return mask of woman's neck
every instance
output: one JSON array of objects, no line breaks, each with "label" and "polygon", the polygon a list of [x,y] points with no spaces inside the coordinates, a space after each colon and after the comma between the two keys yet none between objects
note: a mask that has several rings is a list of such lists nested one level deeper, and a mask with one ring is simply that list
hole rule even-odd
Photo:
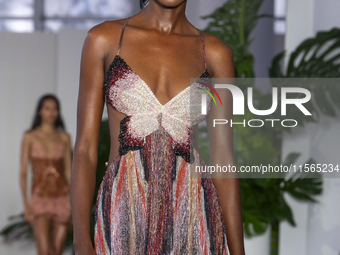
[{"label": "woman's neck", "polygon": [[183,24],[187,23],[188,21],[185,14],[186,5],[186,1],[184,1],[177,6],[164,6],[159,3],[155,1],[151,1],[140,13],[141,18],[140,20],[140,24],[145,27],[152,28],[164,34],[176,33],[180,33],[182,29]]},{"label": "woman's neck", "polygon": [[42,122],[39,128],[42,131],[47,134],[51,134],[55,133],[56,129],[54,125],[55,124],[46,123]]}]

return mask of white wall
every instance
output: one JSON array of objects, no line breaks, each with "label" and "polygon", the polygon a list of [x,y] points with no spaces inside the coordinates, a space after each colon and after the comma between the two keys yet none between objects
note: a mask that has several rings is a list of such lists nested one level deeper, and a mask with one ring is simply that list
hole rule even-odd
[{"label": "white wall", "polygon": [[[55,80],[54,71],[54,61],[55,35],[38,33],[32,34],[22,34],[0,33],[0,84],[1,88],[0,97],[0,118],[1,122],[0,143],[0,156],[1,154],[0,167],[1,174],[0,183],[0,227],[3,227],[7,222],[7,217],[11,215],[21,213],[23,209],[19,183],[20,146],[23,132],[30,127],[37,101],[41,94],[54,91]],[[5,255],[16,254],[20,253],[35,254],[32,249],[15,249],[17,253],[10,247],[0,244],[0,254]]]},{"label": "white wall", "polygon": [[339,16],[340,8],[340,1],[336,0],[314,0],[314,10],[313,14],[314,20],[313,25],[314,25],[313,29],[314,33],[317,31],[324,30],[328,30],[331,28],[336,27],[340,27],[340,14]]},{"label": "white wall", "polygon": [[209,19],[205,19],[205,20],[201,19],[201,16],[209,15],[210,14],[218,7],[222,6],[226,1],[224,0],[208,0],[210,1],[202,0],[188,0],[187,3],[186,14],[189,21],[195,26],[200,29],[204,29],[208,24]]},{"label": "white wall", "polygon": [[[287,202],[292,205],[293,213],[297,223],[297,227],[291,227],[286,221],[280,225],[280,255],[289,255],[293,254],[306,255],[339,255],[340,251],[340,221],[338,217],[340,214],[340,178],[331,178],[324,179],[323,194],[317,198],[320,202],[317,204],[299,202],[287,195]],[[288,0],[287,19],[287,30],[285,46],[287,52],[287,56],[304,40],[309,37],[315,36],[317,31],[322,30],[328,30],[336,26],[340,28],[340,1],[336,0]],[[339,164],[340,138],[339,134],[340,128],[340,117],[334,119],[323,116],[319,124],[310,124],[303,128],[295,129],[292,134],[284,134],[283,147],[284,157],[291,151],[302,152],[301,164],[310,157],[321,163],[335,163]]]},{"label": "white wall", "polygon": [[[19,183],[20,149],[23,132],[30,127],[38,99],[45,93],[56,93],[61,102],[62,112],[67,129],[71,134],[74,143],[75,133],[76,107],[78,92],[78,84],[80,53],[86,31],[72,30],[62,30],[59,34],[45,33],[19,34],[0,32],[0,84],[1,88],[0,97],[0,117],[1,121],[0,144],[0,169],[2,176],[0,180],[0,229],[8,223],[7,216],[23,212],[22,200]],[[34,245],[30,244],[26,245],[16,243],[9,245],[0,244],[0,255],[25,253],[30,254],[36,254]]]},{"label": "white wall", "polygon": [[[42,33],[24,34],[0,33],[0,117],[1,121],[0,144],[0,170],[3,178],[0,178],[0,228],[8,223],[7,217],[22,212],[22,202],[19,184],[19,167],[20,145],[23,131],[30,126],[38,98],[44,93],[53,92],[57,94],[61,101],[62,111],[67,129],[71,133],[73,145],[75,140],[76,124],[76,105],[77,101],[80,57],[81,50],[86,31],[71,29],[65,29],[56,34],[48,34]],[[301,204],[288,197],[289,203],[293,205],[294,215],[299,227],[293,228],[285,223],[281,223],[280,242],[280,255],[338,255],[340,250],[338,239],[340,235],[338,215],[340,211],[339,190],[339,180],[327,179],[324,186],[325,190],[319,205]],[[340,26],[340,15],[337,15],[340,8],[340,0],[288,0],[286,48],[289,52],[308,36],[312,36],[318,29],[329,29],[335,25]],[[322,150],[331,144],[335,147],[340,144],[338,136],[339,120],[329,120],[332,128],[322,127],[314,130],[312,126],[285,136],[283,148],[284,153],[291,151],[303,151],[305,158],[313,155],[318,161],[337,159],[336,154],[323,155]],[[224,0],[205,1],[201,0],[189,0],[187,11],[189,21],[202,30],[206,25],[206,21],[200,21],[199,17],[210,13],[217,7],[223,4]],[[35,249],[32,245],[20,247],[24,244],[5,245],[0,242],[0,254],[36,254]],[[334,154],[340,150],[333,150]]]},{"label": "white wall", "polygon": [[78,94],[79,84],[80,62],[82,47],[87,31],[83,30],[77,30],[70,28],[66,28],[61,30],[56,38],[56,47],[55,51],[58,53],[56,57],[56,66],[55,70],[56,74],[56,94],[60,97],[61,101],[63,115],[67,130],[71,133],[72,144],[74,144],[76,136],[76,115]]}]

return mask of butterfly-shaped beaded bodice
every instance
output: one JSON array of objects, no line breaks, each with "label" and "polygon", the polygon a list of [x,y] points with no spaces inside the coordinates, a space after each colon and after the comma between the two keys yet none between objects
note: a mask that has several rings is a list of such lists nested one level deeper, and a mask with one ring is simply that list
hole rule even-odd
[{"label": "butterfly-shaped beaded bodice", "polygon": [[[201,102],[202,94],[206,92],[198,88],[204,88],[210,90],[206,85],[209,78],[209,74],[205,64],[205,69],[199,79],[183,90],[165,104],[161,104],[146,82],[126,63],[126,61],[117,54],[110,65],[105,75],[104,82],[104,95],[108,104],[116,110],[127,115],[121,122],[120,147],[120,154],[124,154],[129,150],[138,149],[143,147],[145,143],[145,137],[158,130],[162,130],[168,133],[173,140],[173,148],[178,148],[178,154],[183,156],[189,162],[189,150],[192,145],[190,143],[193,133],[192,127],[205,119],[206,116],[201,114]],[[211,104],[211,98],[207,96],[207,106],[209,111]],[[126,21],[122,30],[121,39],[126,23]],[[203,41],[203,50],[204,48],[204,39]]]}]

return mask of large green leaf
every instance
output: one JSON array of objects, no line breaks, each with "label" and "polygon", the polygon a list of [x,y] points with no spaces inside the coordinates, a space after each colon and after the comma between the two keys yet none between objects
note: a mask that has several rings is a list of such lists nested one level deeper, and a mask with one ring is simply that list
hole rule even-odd
[{"label": "large green leaf", "polygon": [[[304,115],[295,109],[287,110],[287,117],[296,119],[299,125],[304,125],[305,122],[317,121],[319,117],[319,112],[327,116],[336,117],[336,108],[340,108],[340,85],[338,81],[334,79],[324,79],[320,83],[320,78],[340,78],[340,28],[334,28],[330,30],[318,32],[316,36],[305,40],[291,54],[288,61],[288,65],[286,71],[281,71],[280,63],[285,55],[284,52],[279,53],[273,60],[269,73],[270,77],[275,78],[309,78],[304,84],[303,81],[299,87],[303,87],[309,90],[312,95],[312,100],[305,104],[306,108],[309,109],[314,117]],[[289,79],[281,79],[272,84],[273,87],[285,87],[290,86]]]},{"label": "large green leaf", "polygon": [[334,28],[331,30],[318,32],[316,36],[312,38],[309,38],[302,42],[291,54],[289,58],[287,70],[282,73],[280,66],[280,62],[284,56],[284,52],[279,53],[273,60],[271,68],[269,70],[270,77],[275,78],[283,77],[290,78],[336,78],[340,77],[340,28]]},{"label": "large green leaf", "polygon": [[264,215],[258,210],[253,210],[249,209],[251,210],[243,210],[243,218],[245,235],[249,237],[257,234],[261,234],[265,232],[268,226],[268,219],[264,217]]},{"label": "large green leaf", "polygon": [[[313,202],[317,202],[317,200],[313,197],[322,193],[322,185],[323,183],[321,174],[318,172],[300,172],[300,168],[297,168],[296,171],[289,179],[285,180],[282,190],[285,192],[287,192],[297,199],[302,200]],[[310,159],[305,163],[310,165],[316,163],[314,160]],[[305,164],[300,164],[303,166]]]},{"label": "large green leaf", "polygon": [[2,229],[1,228],[0,236],[3,236],[5,241],[9,242],[17,240],[33,240],[33,230],[28,222],[24,220],[24,215],[25,214],[21,213],[17,215],[13,215],[9,217],[8,218],[10,222],[10,223]]},{"label": "large green leaf", "polygon": [[264,0],[229,0],[219,8],[215,10],[212,14],[201,16],[202,19],[208,19],[210,20],[208,25],[204,32],[217,36],[230,47],[233,53],[236,77],[254,77],[253,65],[254,63],[253,58],[248,49],[251,42],[249,38],[251,32],[256,25],[259,18],[264,17],[268,17],[271,15],[257,15],[259,9],[263,1]]}]

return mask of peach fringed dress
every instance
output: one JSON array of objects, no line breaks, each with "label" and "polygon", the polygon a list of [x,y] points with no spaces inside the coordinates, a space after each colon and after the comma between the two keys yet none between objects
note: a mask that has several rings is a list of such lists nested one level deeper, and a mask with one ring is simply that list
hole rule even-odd
[{"label": "peach fringed dress", "polygon": [[52,219],[61,223],[70,223],[71,217],[70,194],[69,186],[64,174],[64,144],[60,141],[55,147],[52,153],[48,155],[45,151],[41,142],[38,137],[33,137],[31,151],[31,160],[33,176],[33,181],[31,197],[31,204],[32,204],[34,220],[41,215],[49,215]]}]

